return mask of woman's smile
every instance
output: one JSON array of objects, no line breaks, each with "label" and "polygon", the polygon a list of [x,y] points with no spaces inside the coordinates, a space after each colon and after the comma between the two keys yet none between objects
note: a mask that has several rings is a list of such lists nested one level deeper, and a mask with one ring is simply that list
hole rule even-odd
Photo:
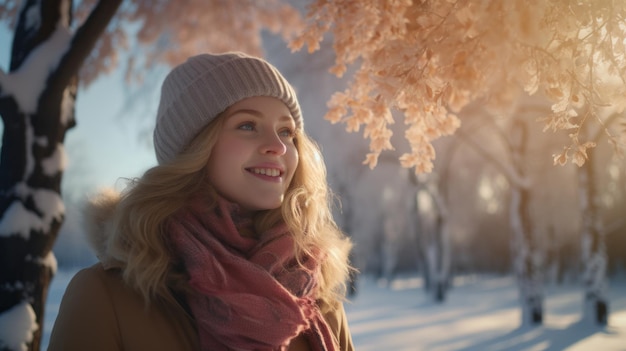
[{"label": "woman's smile", "polygon": [[282,176],[285,173],[281,169],[268,167],[254,167],[250,168],[246,168],[246,170],[255,176],[266,181],[279,182],[283,181]]}]

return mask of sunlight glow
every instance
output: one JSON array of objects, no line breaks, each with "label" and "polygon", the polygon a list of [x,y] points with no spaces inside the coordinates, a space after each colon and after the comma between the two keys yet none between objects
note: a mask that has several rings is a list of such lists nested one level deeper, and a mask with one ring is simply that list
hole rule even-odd
[{"label": "sunlight glow", "polygon": [[[480,181],[478,188],[478,192],[479,196],[484,202],[487,213],[492,214],[496,213],[500,209],[499,202],[496,197],[496,192],[494,188],[494,183],[492,179],[488,177],[483,177]],[[495,186],[497,187],[497,183]]]},{"label": "sunlight glow", "polygon": [[431,196],[425,191],[419,191],[417,196],[418,198],[418,205],[421,213],[431,213],[433,210],[433,202]]}]

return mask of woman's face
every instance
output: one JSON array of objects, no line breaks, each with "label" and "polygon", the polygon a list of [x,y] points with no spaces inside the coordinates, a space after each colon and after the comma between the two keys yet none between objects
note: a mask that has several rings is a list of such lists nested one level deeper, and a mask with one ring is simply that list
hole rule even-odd
[{"label": "woman's face", "polygon": [[294,141],[296,126],[288,108],[281,100],[271,97],[252,97],[237,102],[223,113],[224,123],[210,156],[207,167],[209,180],[219,194],[228,200],[239,205],[242,210],[250,212],[279,208],[298,164],[299,156]]}]

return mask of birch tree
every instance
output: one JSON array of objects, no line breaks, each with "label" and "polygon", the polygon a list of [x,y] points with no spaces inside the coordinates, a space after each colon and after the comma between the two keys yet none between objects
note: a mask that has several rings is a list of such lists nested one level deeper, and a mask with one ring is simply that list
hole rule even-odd
[{"label": "birch tree", "polygon": [[523,182],[514,182],[511,188],[511,198],[509,211],[512,235],[512,250],[514,254],[514,266],[519,288],[522,305],[522,324],[529,325],[543,324],[543,278],[542,253],[537,244],[536,231],[530,212],[531,194],[525,163],[529,141],[528,121],[515,117],[510,130],[511,135],[510,148],[510,153],[514,170],[516,176],[524,180]]},{"label": "birch tree", "polygon": [[[585,291],[585,298],[583,308],[583,319],[592,322],[602,325],[606,325],[608,321],[609,307],[607,292],[608,286],[607,278],[608,258],[606,246],[606,227],[602,217],[601,211],[599,185],[598,177],[596,176],[599,159],[595,149],[591,149],[586,156],[586,161],[577,171],[581,218],[581,258],[583,269],[583,283]],[[590,142],[597,143],[601,137],[606,136],[602,129],[594,131],[587,127],[583,129],[583,133],[589,138]],[[617,114],[611,114],[603,122],[609,128],[618,116]]]},{"label": "birch tree", "polygon": [[424,257],[426,281],[425,288],[435,302],[442,303],[446,300],[450,279],[450,241],[448,209],[444,199],[444,195],[440,193],[438,185],[443,184],[435,180],[422,180],[418,186],[419,189],[416,195],[416,199],[418,219],[420,243],[423,248],[422,253]]},{"label": "birch tree", "polygon": [[[543,323],[543,295],[544,253],[538,238],[536,221],[532,216],[531,209],[533,188],[537,186],[537,180],[538,176],[530,165],[531,156],[529,150],[532,141],[530,127],[532,122],[528,120],[527,116],[545,108],[532,99],[528,99],[512,110],[500,124],[496,123],[491,116],[483,118],[487,122],[483,126],[489,127],[504,147],[497,152],[489,150],[485,147],[485,143],[475,141],[476,137],[464,131],[460,131],[458,135],[461,141],[483,157],[486,163],[498,170],[508,183],[509,195],[508,213],[509,217],[511,251],[513,255],[513,267],[517,280],[522,311],[521,320],[522,325],[538,325]],[[485,110],[470,111],[476,120],[478,114],[489,115]]]},{"label": "birch tree", "polygon": [[606,325],[608,320],[608,310],[607,273],[608,259],[606,249],[604,228],[599,209],[597,187],[595,173],[595,160],[594,153],[590,151],[587,161],[578,171],[580,206],[582,215],[581,228],[582,239],[581,246],[581,259],[583,267],[583,282],[585,290],[585,296],[583,310],[583,319],[602,325]]}]

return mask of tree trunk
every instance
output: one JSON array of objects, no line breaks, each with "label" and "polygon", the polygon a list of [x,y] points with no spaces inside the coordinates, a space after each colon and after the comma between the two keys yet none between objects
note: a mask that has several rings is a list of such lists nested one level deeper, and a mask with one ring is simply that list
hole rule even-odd
[{"label": "tree trunk", "polygon": [[[437,189],[439,185],[436,182],[425,186],[429,188],[418,191],[417,207],[419,215],[420,241],[421,246],[425,248],[423,251],[425,267],[425,288],[434,302],[441,303],[445,302],[449,285],[449,269],[450,265],[449,242],[446,219],[447,219],[447,210]],[[429,204],[426,209],[419,205],[419,197],[429,198]]]},{"label": "tree trunk", "polygon": [[513,249],[515,260],[514,265],[519,288],[522,307],[522,325],[537,325],[542,324],[543,318],[543,290],[540,253],[533,235],[528,206],[529,194],[528,190],[520,188],[512,187],[511,213],[513,236]]},{"label": "tree trunk", "polygon": [[[64,208],[61,196],[61,180],[64,167],[63,143],[66,131],[74,125],[74,103],[77,87],[77,72],[122,1],[103,1],[97,5],[83,26],[70,38],[68,29],[70,25],[72,8],[70,0],[56,0],[40,1],[28,0],[23,5],[18,19],[12,49],[9,75],[3,75],[0,87],[0,112],[5,126],[0,160],[0,288],[0,319],[18,317],[31,319],[27,325],[0,331],[0,350],[39,350],[44,319],[44,309],[48,288],[56,267],[52,248],[64,217]],[[26,78],[29,85],[28,95],[23,93]],[[15,335],[26,335],[24,340],[15,340]],[[47,45],[47,50],[36,50]]]},{"label": "tree trunk", "polygon": [[[425,217],[421,211],[421,210],[418,198],[420,192],[418,190],[411,200],[413,204],[412,213],[413,213],[412,220],[412,224],[415,228],[414,232],[415,240],[417,244],[417,260],[421,271],[423,282],[423,287],[426,292],[430,291],[431,281],[431,269],[429,263],[425,236],[428,234],[424,225]],[[413,184],[417,185],[417,178]]]},{"label": "tree trunk", "polygon": [[[522,307],[522,325],[538,325],[543,323],[543,296],[541,256],[533,231],[533,227],[530,216],[530,188],[516,184],[511,184],[511,197],[510,210],[512,234],[512,249],[515,259],[514,265],[519,288]],[[524,158],[528,141],[528,136],[526,122],[516,119],[513,124],[511,135],[512,163],[519,175],[523,177],[524,173]]]},{"label": "tree trunk", "polygon": [[434,210],[435,214],[433,235],[431,245],[432,245],[433,255],[431,263],[432,271],[432,280],[431,293],[434,301],[438,303],[444,303],[447,297],[449,278],[449,268],[450,264],[449,259],[449,241],[447,229],[446,216],[447,210],[443,209],[442,199],[435,199],[440,195],[435,193],[433,201],[436,205]]},{"label": "tree trunk", "polygon": [[578,172],[580,200],[582,219],[582,247],[583,281],[585,292],[583,315],[584,320],[603,326],[607,324],[609,311],[608,305],[606,276],[608,259],[606,249],[603,225],[597,202],[596,180],[594,174],[594,150],[588,150],[589,156],[584,165],[580,167]]}]

